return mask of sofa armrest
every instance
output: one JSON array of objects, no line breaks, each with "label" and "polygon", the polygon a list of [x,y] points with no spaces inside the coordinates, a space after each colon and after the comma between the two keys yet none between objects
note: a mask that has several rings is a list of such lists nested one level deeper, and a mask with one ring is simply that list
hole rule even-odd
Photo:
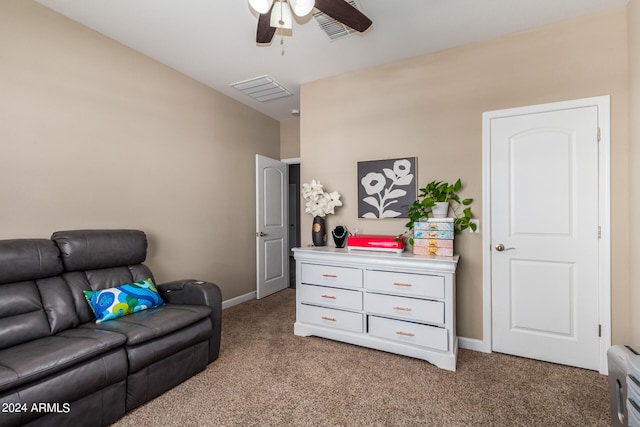
[{"label": "sofa armrest", "polygon": [[218,286],[213,283],[189,279],[187,280],[181,280],[158,284],[157,289],[166,303],[175,304],[206,305],[214,309],[216,305],[221,305],[221,292]]},{"label": "sofa armrest", "polygon": [[214,283],[188,279],[190,280],[181,280],[158,284],[157,288],[164,301],[169,304],[204,305],[209,307],[213,310],[210,317],[213,327],[213,332],[210,340],[209,357],[209,363],[217,359],[219,354],[220,347],[221,331],[222,298],[220,288]]}]

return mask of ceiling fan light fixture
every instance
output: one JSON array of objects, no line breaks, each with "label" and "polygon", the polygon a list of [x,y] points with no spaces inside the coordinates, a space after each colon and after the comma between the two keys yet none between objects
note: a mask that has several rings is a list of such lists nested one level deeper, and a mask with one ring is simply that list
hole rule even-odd
[{"label": "ceiling fan light fixture", "polygon": [[270,18],[270,23],[271,27],[287,29],[292,29],[293,16],[291,10],[289,6],[286,2],[278,1],[273,5],[273,7]]},{"label": "ceiling fan light fixture", "polygon": [[307,15],[314,9],[315,5],[315,0],[288,0],[292,10],[297,16],[302,17]]},{"label": "ceiling fan light fixture", "polygon": [[272,4],[273,4],[273,0],[249,0],[249,3],[252,8],[257,12],[261,14],[267,13],[270,9]]}]

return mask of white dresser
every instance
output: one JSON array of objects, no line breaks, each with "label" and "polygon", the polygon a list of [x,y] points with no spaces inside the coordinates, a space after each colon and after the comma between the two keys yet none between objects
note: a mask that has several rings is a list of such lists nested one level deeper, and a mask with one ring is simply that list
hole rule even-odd
[{"label": "white dresser", "polygon": [[408,252],[402,254],[360,251],[350,251],[330,247],[294,248],[296,263],[296,321],[293,332],[300,336],[318,336],[426,360],[441,368],[456,371],[457,341],[455,323],[455,274],[458,257],[415,256]]}]

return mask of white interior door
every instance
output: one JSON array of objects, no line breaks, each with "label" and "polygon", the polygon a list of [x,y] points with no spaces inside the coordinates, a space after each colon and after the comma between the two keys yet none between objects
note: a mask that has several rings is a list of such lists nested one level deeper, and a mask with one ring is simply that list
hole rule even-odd
[{"label": "white interior door", "polygon": [[288,261],[288,196],[287,192],[288,184],[288,167],[285,163],[256,154],[256,240],[257,262],[257,299],[262,298],[288,287],[289,278]]},{"label": "white interior door", "polygon": [[492,347],[494,351],[590,369],[599,369],[601,365],[599,294],[599,243],[598,106],[588,106],[498,117],[490,121],[490,171]]}]

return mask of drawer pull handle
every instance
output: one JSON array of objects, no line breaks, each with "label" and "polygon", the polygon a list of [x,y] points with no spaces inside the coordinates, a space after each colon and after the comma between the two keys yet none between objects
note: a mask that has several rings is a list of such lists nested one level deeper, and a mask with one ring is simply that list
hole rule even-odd
[{"label": "drawer pull handle", "polygon": [[397,306],[392,308],[395,310],[400,311],[412,311],[412,309],[407,307],[401,307]]},{"label": "drawer pull handle", "polygon": [[322,274],[322,277],[333,278],[337,278],[337,275],[331,274]]},{"label": "drawer pull handle", "polygon": [[396,282],[392,283],[396,286],[407,287],[412,287],[412,284],[402,283]]},{"label": "drawer pull handle", "polygon": [[324,320],[335,322],[336,322],[336,319],[331,317],[322,316],[321,319]]},{"label": "drawer pull handle", "polygon": [[322,298],[330,299],[334,299],[335,301],[336,297],[337,296],[329,295],[321,295]]},{"label": "drawer pull handle", "polygon": [[412,333],[400,331],[397,331],[396,334],[398,335],[410,337],[412,337],[415,335]]}]

